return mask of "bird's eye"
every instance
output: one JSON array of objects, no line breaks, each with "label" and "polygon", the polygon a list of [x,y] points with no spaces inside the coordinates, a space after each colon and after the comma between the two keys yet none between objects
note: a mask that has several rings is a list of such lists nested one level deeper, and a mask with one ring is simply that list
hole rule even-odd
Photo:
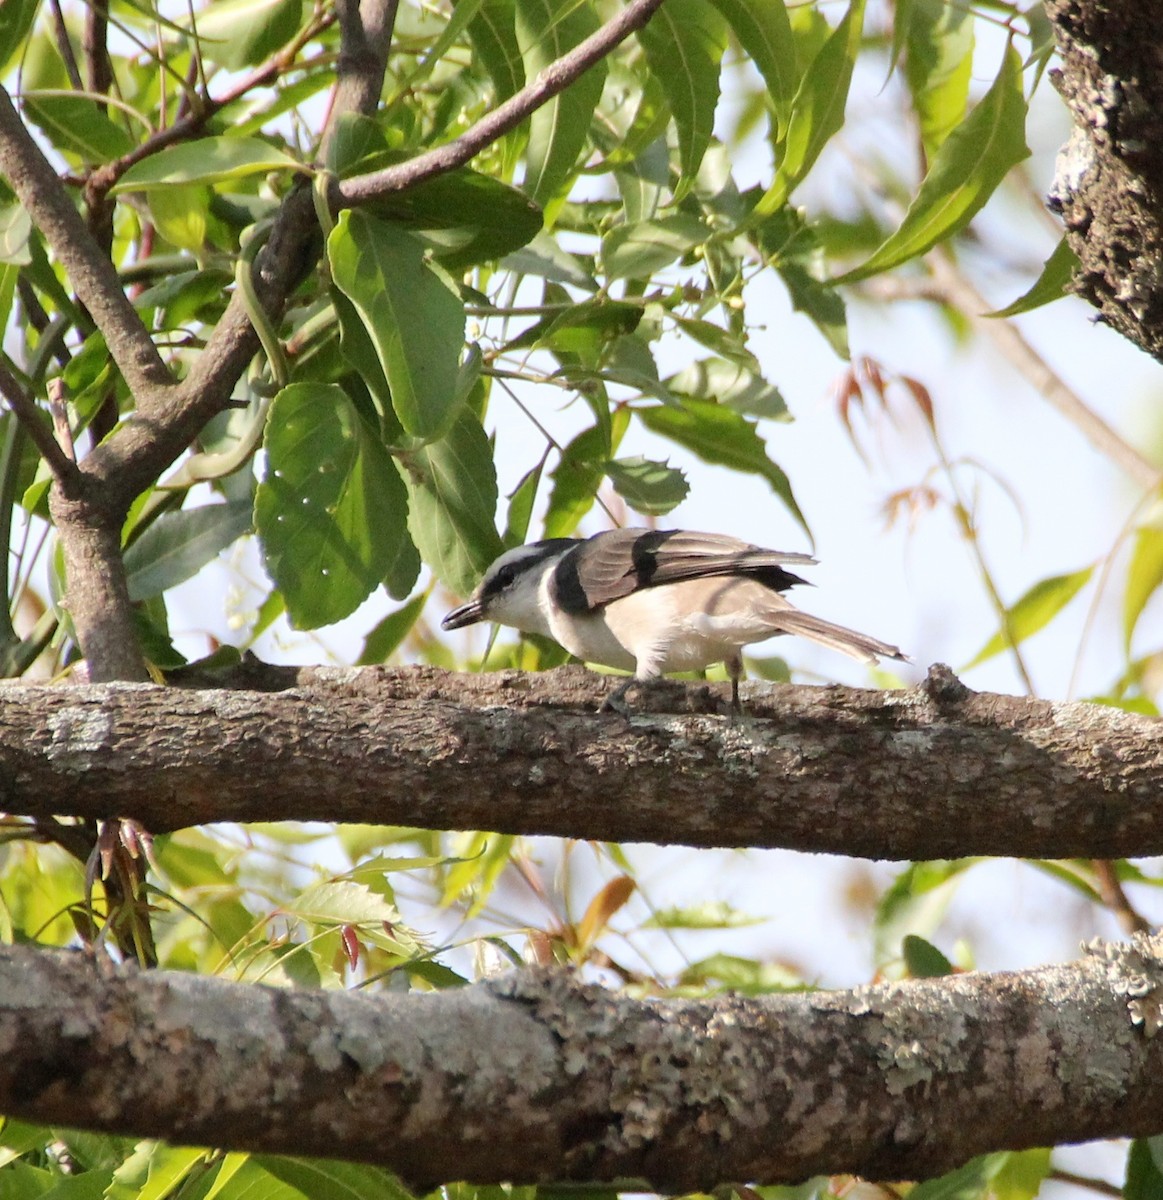
[{"label": "bird's eye", "polygon": [[515,569],[511,566],[505,566],[498,570],[494,578],[494,583],[497,588],[502,589],[507,588],[514,581],[516,574]]}]

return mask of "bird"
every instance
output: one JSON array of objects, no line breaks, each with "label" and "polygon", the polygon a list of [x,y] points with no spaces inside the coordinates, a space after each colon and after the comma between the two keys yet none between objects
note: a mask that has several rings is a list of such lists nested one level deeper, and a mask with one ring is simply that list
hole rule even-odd
[{"label": "bird", "polygon": [[805,580],[785,568],[815,565],[816,560],[808,554],[768,550],[724,534],[626,528],[605,531],[587,538],[552,538],[514,547],[493,560],[467,602],[447,613],[440,624],[444,630],[454,630],[487,620],[554,640],[580,660],[634,673],[602,706],[617,710],[628,687],[648,683],[671,671],[696,670],[723,661],[732,682],[732,712],[740,712],[739,682],[743,675],[742,648],[780,634],[796,634],[870,664],[882,658],[910,661],[897,646],[796,609],[782,593]]}]

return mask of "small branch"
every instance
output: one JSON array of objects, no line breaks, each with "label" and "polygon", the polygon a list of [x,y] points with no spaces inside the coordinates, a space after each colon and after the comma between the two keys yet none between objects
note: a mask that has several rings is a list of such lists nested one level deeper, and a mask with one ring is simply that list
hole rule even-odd
[{"label": "small branch", "polygon": [[646,25],[664,0],[631,0],[617,16],[541,72],[537,78],[484,117],[463,135],[451,142],[399,164],[337,183],[334,192],[339,207],[358,205],[388,194],[401,191],[466,163],[528,117],[549,100],[560,93],[632,34]]},{"label": "small branch", "polygon": [[0,86],[0,170],[63,266],[78,296],[105,337],[110,353],[138,402],[172,388],[173,380],[146,328],[123,291],[111,260],[100,250],[52,168],[24,126],[6,90]]},{"label": "small branch", "polygon": [[1163,484],[1163,473],[1094,412],[1030,344],[1013,321],[983,317],[992,307],[976,288],[949,260],[943,251],[929,255],[926,260],[947,300],[966,316],[980,332],[985,333],[1011,363],[1052,407],[1073,424],[1094,447],[1108,458],[1144,490],[1155,491]]},{"label": "small branch", "polygon": [[[341,46],[337,69],[337,80],[329,108],[331,113],[358,112],[369,115],[377,109],[382,90],[388,53],[399,0],[338,0],[335,5],[340,26]],[[334,121],[330,117],[327,123],[328,133],[334,128]]]},{"label": "small branch", "polygon": [[746,719],[730,721],[726,685],[669,685],[652,698],[653,711],[626,718],[595,712],[618,681],[575,667],[544,673],[455,674],[427,668],[308,670],[249,667],[231,690],[137,687],[48,689],[10,685],[0,689],[0,810],[31,816],[133,817],[156,833],[216,821],[307,820],[392,823],[434,829],[487,829],[505,833],[712,847],[764,846],[901,861],[980,855],[1047,858],[1148,856],[1163,853],[1163,723],[1102,706],[972,693],[937,666],[922,686],[903,692],[745,684]]},{"label": "small branch", "polygon": [[421,1193],[443,1182],[635,1181],[637,1191],[708,1192],[726,1182],[789,1183],[822,1174],[854,1173],[873,1179],[920,1179],[944,1173],[983,1152],[1158,1132],[1163,1102],[1163,1038],[1146,1033],[1163,1014],[1163,966],[1159,941],[1140,937],[1131,944],[1095,945],[1079,963],[994,975],[973,973],[842,991],[704,1000],[630,999],[557,971],[516,971],[481,984],[427,994],[267,988],[170,971],[146,972],[95,964],[85,953],[0,947],[0,1111],[21,1119],[235,1150],[341,1157],[383,1164]]},{"label": "small branch", "polygon": [[1052,1168],[1047,1175],[1048,1179],[1057,1182],[1076,1187],[1087,1189],[1116,1200],[1122,1200],[1124,1192],[1121,1187],[1104,1180],[1081,1175],[1059,1168]]},{"label": "small branch", "polygon": [[77,473],[75,464],[64,451],[42,419],[40,410],[4,365],[0,362],[0,392],[44,459],[54,477],[59,480],[74,479]]},{"label": "small branch", "polygon": [[1105,907],[1115,916],[1124,932],[1128,934],[1149,932],[1152,927],[1132,905],[1117,875],[1115,862],[1105,859],[1094,859],[1091,864],[1096,876],[1097,888]]},{"label": "small branch", "polygon": [[75,91],[84,91],[84,86],[59,0],[50,0],[50,7],[52,15],[57,47],[71,84]]}]

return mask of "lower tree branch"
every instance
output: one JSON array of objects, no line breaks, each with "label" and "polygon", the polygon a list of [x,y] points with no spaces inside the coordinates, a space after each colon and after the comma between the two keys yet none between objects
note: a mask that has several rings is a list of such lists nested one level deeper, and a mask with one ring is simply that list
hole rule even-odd
[{"label": "lower tree branch", "polygon": [[177,973],[103,969],[79,952],[0,948],[0,1111],[19,1118],[231,1149],[340,1157],[383,1163],[418,1189],[449,1181],[534,1183],[555,1180],[639,1181],[634,1190],[707,1191],[725,1182],[781,1183],[845,1171],[873,1178],[914,1179],[943,1173],[982,1152],[1159,1132],[1163,1100],[1163,1005],[1163,943],[1140,936],[1130,944],[1096,945],[1079,963],[1001,975],[970,974],[836,992],[695,1001],[625,998],[556,972],[517,972],[460,990],[405,995],[269,989]]},{"label": "lower tree branch", "polygon": [[76,465],[65,452],[43,420],[40,410],[15,377],[0,362],[0,393],[44,459],[53,476],[59,479],[74,479],[77,474]]},{"label": "lower tree branch", "polygon": [[0,690],[0,810],[31,816],[133,817],[155,833],[212,821],[327,820],[722,847],[774,846],[885,859],[920,860],[980,854],[1045,858],[1142,856],[1163,853],[1163,723],[1107,707],[971,693],[938,667],[920,688],[896,692],[793,686],[746,688],[747,717],[730,720],[725,687],[674,684],[652,713],[625,718],[595,711],[617,681],[576,667],[543,673],[452,674],[431,669],[250,669],[248,687],[290,687],[287,691],[203,690],[141,686],[50,688],[9,685]]}]

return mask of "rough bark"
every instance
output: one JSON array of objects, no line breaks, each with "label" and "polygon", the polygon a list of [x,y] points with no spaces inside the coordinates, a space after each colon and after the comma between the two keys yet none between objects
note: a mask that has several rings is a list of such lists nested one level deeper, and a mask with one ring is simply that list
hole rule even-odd
[{"label": "rough bark", "polygon": [[299,684],[281,692],[118,685],[51,688],[9,685],[0,694],[0,810],[33,816],[134,817],[155,832],[219,820],[321,819],[707,846],[773,846],[903,860],[981,854],[1047,857],[1163,854],[1163,724],[1098,705],[1053,703],[969,692],[942,668],[912,691],[882,692],[832,687],[752,686],[745,691],[748,716],[731,721],[723,688],[675,683],[652,698],[653,711],[628,718],[594,711],[615,682],[575,667],[548,673],[452,674],[431,669],[251,670],[250,687]]},{"label": "rough bark", "polygon": [[983,1151],[1160,1132],[1163,1084],[1163,943],[1140,937],[1133,944],[1097,945],[1079,963],[1011,974],[974,974],[835,992],[694,1001],[625,998],[560,973],[518,972],[461,990],[420,995],[285,991],[177,973],[100,969],[79,952],[0,949],[0,1112],[34,1120],[226,1148],[341,1157],[382,1163],[419,1188],[445,1181],[640,1180],[657,1190],[708,1190],[722,1182],[791,1182],[822,1173],[852,1172],[873,1178],[909,1179],[941,1174]]},{"label": "rough bark", "polygon": [[1062,56],[1062,68],[1051,75],[1075,121],[1072,137],[1060,156],[1050,204],[1064,217],[1070,243],[1082,264],[1073,289],[1098,309],[1102,319],[1153,356],[1163,361],[1163,73],[1159,65],[1159,5],[1141,0],[1045,0]]}]

